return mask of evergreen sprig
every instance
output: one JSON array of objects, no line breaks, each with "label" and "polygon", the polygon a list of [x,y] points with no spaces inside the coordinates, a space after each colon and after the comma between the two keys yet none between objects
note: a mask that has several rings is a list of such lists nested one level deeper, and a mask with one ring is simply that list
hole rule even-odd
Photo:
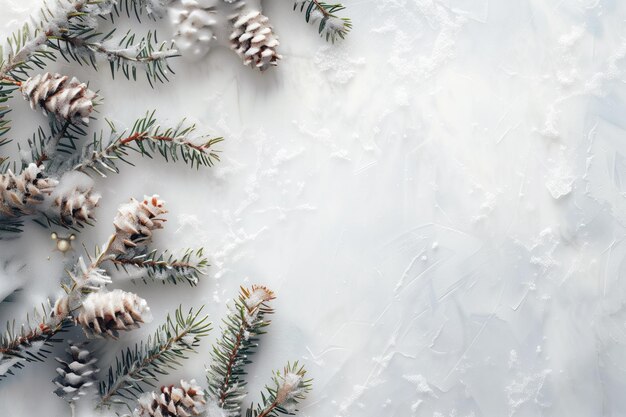
[{"label": "evergreen sprig", "polygon": [[210,399],[226,412],[226,415],[239,415],[242,401],[246,394],[246,382],[243,378],[246,374],[244,367],[251,362],[250,356],[256,352],[260,335],[264,334],[264,330],[271,322],[265,318],[274,311],[267,303],[275,297],[266,287],[254,286],[250,289],[242,287],[238,298],[235,302],[231,312],[223,321],[222,334],[212,349],[212,361],[210,366],[207,370],[208,394]]},{"label": "evergreen sprig", "polygon": [[203,248],[196,250],[187,249],[181,257],[177,257],[167,251],[161,252],[154,250],[140,254],[134,254],[130,256],[122,255],[115,257],[111,261],[118,270],[122,269],[127,273],[129,268],[139,269],[146,273],[141,279],[145,284],[149,281],[176,284],[185,282],[193,286],[198,284],[200,276],[205,273],[205,269],[208,265],[208,260],[203,254]]},{"label": "evergreen sprig", "polygon": [[75,23],[66,31],[48,37],[48,45],[62,56],[67,62],[74,61],[82,65],[92,66],[97,71],[98,57],[103,57],[108,60],[113,79],[117,72],[121,72],[127,79],[137,80],[137,67],[143,67],[148,81],[152,87],[157,81],[162,83],[168,81],[168,72],[173,72],[167,61],[179,55],[172,43],[158,41],[156,31],[149,31],[144,37],[139,37],[129,30],[119,40],[114,41],[115,28],[104,35],[93,27],[83,26],[79,23]]},{"label": "evergreen sprig", "polygon": [[[33,162],[38,166],[44,163],[46,164],[46,171],[48,175],[61,170],[63,165],[77,149],[77,144],[87,133],[83,125],[67,120],[59,121],[53,114],[48,115],[49,127],[49,133],[40,126],[27,143],[29,148],[22,154],[29,153],[30,155],[29,159],[22,156],[22,168]],[[21,147],[19,143],[18,148],[21,152]]]},{"label": "evergreen sprig", "polygon": [[99,407],[109,407],[115,404],[129,404],[126,402],[134,402],[147,386],[152,387],[156,386],[157,378],[161,375],[166,375],[172,370],[180,366],[182,360],[187,358],[187,354],[195,352],[202,338],[208,335],[211,325],[207,316],[200,316],[202,308],[195,311],[191,309],[185,314],[180,306],[176,311],[173,318],[169,315],[163,325],[146,341],[124,351],[116,360],[115,365],[110,367],[108,373],[108,378],[100,383],[99,388],[100,396]]},{"label": "evergreen sprig", "polygon": [[279,413],[291,415],[297,411],[296,407],[300,401],[304,400],[311,389],[312,385],[312,379],[305,379],[306,371],[303,366],[299,366],[297,361],[292,364],[288,363],[282,371],[276,371],[272,379],[274,384],[265,388],[266,391],[261,393],[262,399],[260,403],[256,405],[251,405],[246,412],[246,417],[277,417]]},{"label": "evergreen sprig", "polygon": [[318,24],[318,33],[328,41],[335,42],[339,36],[343,40],[352,28],[352,24],[351,19],[337,16],[335,13],[342,11],[346,8],[341,4],[331,4],[316,0],[296,0],[293,6],[293,10],[299,10],[304,16],[307,23]]},{"label": "evergreen sprig", "polygon": [[87,23],[87,16],[97,16],[106,13],[106,9],[100,8],[101,0],[58,0],[52,9],[46,2],[40,11],[38,21],[34,23],[27,23],[6,39],[7,54],[0,45],[0,79],[8,79],[22,81],[28,77],[27,72],[32,70],[36,67],[42,69],[46,66],[47,62],[56,58],[53,52],[45,48],[49,37],[56,33],[62,28],[71,25],[74,20],[79,19]]},{"label": "evergreen sprig", "polygon": [[80,159],[73,168],[75,170],[87,173],[95,173],[103,177],[107,177],[107,172],[118,173],[119,169],[116,164],[118,160],[131,164],[127,159],[130,150],[151,158],[156,154],[160,154],[167,161],[176,161],[180,159],[191,166],[212,166],[219,158],[218,152],[213,149],[214,145],[221,142],[223,138],[210,138],[204,137],[192,138],[191,134],[195,131],[195,125],[186,125],[184,118],[175,128],[162,128],[154,116],[154,110],[136,121],[130,131],[119,132],[113,123],[109,121],[110,133],[108,140],[104,139],[103,131],[98,135],[94,134],[94,139],[85,149]]},{"label": "evergreen sprig", "polygon": [[67,320],[57,320],[50,315],[51,307],[43,304],[40,309],[35,310],[33,315],[27,315],[25,324],[17,325],[15,320],[7,322],[5,331],[0,337],[0,380],[14,374],[14,369],[21,369],[25,362],[41,362],[51,353],[50,349],[53,343],[59,342],[63,339],[54,337],[73,324]]},{"label": "evergreen sprig", "polygon": [[10,120],[6,116],[11,110],[9,106],[4,104],[8,101],[12,94],[17,88],[15,84],[4,82],[0,78],[0,146],[4,145],[2,137],[10,130]]}]

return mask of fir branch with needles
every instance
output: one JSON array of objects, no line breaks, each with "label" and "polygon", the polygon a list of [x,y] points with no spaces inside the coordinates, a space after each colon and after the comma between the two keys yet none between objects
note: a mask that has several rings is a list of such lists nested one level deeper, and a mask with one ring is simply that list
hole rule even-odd
[{"label": "fir branch with needles", "polygon": [[[100,8],[101,1],[97,0],[61,0],[56,4],[56,8],[52,9],[46,4],[40,11],[38,21],[32,24],[28,23],[9,37],[6,42],[7,48],[6,59],[0,59],[0,79],[18,81],[25,79],[28,72],[35,67],[43,69],[49,60],[54,60],[54,53],[46,49],[49,37],[57,34],[60,29],[69,25],[73,20],[77,19],[85,21],[86,16],[98,16],[106,13],[106,9]],[[5,53],[0,46],[0,57],[4,57]]]},{"label": "fir branch with needles", "polygon": [[278,417],[279,413],[282,414],[293,415],[297,410],[298,403],[306,398],[312,387],[312,379],[306,379],[306,370],[296,362],[292,364],[288,363],[282,371],[276,371],[273,377],[273,386],[266,386],[265,392],[261,392],[262,399],[260,403],[256,405],[252,404],[246,411],[246,417]]},{"label": "fir branch with needles", "polygon": [[154,387],[159,376],[167,374],[181,365],[181,361],[185,359],[189,353],[194,353],[202,338],[206,337],[212,328],[207,316],[201,316],[202,307],[195,312],[192,308],[185,314],[180,306],[176,311],[173,318],[169,314],[165,323],[145,342],[128,349],[116,359],[115,365],[110,367],[106,380],[101,382],[99,387],[100,397],[98,408],[109,407],[115,404],[128,404],[128,401],[134,401],[138,395],[142,393],[146,387]]},{"label": "fir branch with needles", "polygon": [[143,67],[147,80],[152,87],[155,82],[168,82],[168,73],[174,73],[167,61],[178,56],[178,52],[169,42],[158,42],[156,31],[150,31],[144,36],[139,38],[130,30],[118,40],[114,41],[115,29],[105,34],[100,33],[94,28],[83,28],[79,27],[48,38],[51,49],[57,51],[67,62],[74,61],[82,65],[92,66],[96,71],[98,58],[102,57],[108,61],[113,79],[117,72],[122,72],[127,79],[137,80],[137,67]]},{"label": "fir branch with needles", "polygon": [[213,347],[211,364],[207,371],[208,393],[209,399],[215,403],[226,412],[228,416],[240,415],[242,401],[246,394],[246,382],[243,378],[246,373],[244,368],[246,364],[250,363],[250,356],[255,352],[258,345],[259,336],[264,334],[264,329],[271,323],[265,317],[274,312],[268,303],[275,298],[273,292],[263,286],[253,286],[249,289],[242,287],[238,298],[235,302],[231,313],[223,320],[222,335]]},{"label": "fir branch with needles", "polygon": [[72,324],[64,317],[59,317],[51,315],[52,306],[43,304],[40,309],[36,309],[33,315],[27,315],[26,322],[18,326],[15,321],[7,322],[6,330],[0,337],[0,380],[14,373],[14,369],[20,369],[28,362],[42,362],[47,356],[53,343],[60,342],[62,338],[54,337]]},{"label": "fir branch with needles", "polygon": [[85,128],[81,124],[68,120],[59,121],[55,116],[49,114],[49,132],[46,132],[43,127],[39,127],[32,137],[27,141],[28,149],[23,152],[19,143],[18,148],[22,154],[30,153],[29,160],[22,156],[22,166],[23,168],[33,161],[38,167],[45,163],[47,174],[62,172],[64,162],[76,151],[78,141],[87,134]]},{"label": "fir branch with needles", "polygon": [[325,37],[326,41],[330,41],[333,43],[339,38],[344,39],[352,28],[352,23],[351,19],[344,17],[338,17],[335,13],[342,11],[346,8],[341,3],[333,4],[315,0],[295,0],[293,6],[293,10],[299,10],[304,16],[307,23],[317,25],[320,36]]},{"label": "fir branch with needles", "polygon": [[127,163],[128,152],[132,151],[151,158],[156,154],[160,154],[167,161],[176,161],[181,159],[192,167],[211,166],[219,159],[218,151],[214,150],[214,146],[224,138],[191,137],[196,125],[186,125],[183,119],[175,128],[162,128],[154,116],[155,112],[151,111],[136,121],[130,131],[119,132],[113,123],[109,122],[111,132],[108,141],[103,140],[103,133],[94,136],[93,142],[85,149],[80,160],[73,168],[74,170],[89,173],[95,173],[103,177],[107,177],[107,172],[117,173],[119,170],[115,162],[119,160]]},{"label": "fir branch with needles", "polygon": [[208,260],[203,255],[203,248],[196,250],[187,249],[181,257],[177,257],[167,251],[163,252],[153,250],[142,253],[127,255],[120,255],[110,260],[118,270],[121,269],[128,273],[137,270],[143,274],[140,279],[145,283],[150,282],[173,283],[171,284],[186,283],[192,286],[198,285],[200,276],[205,274],[205,270],[208,265]]},{"label": "fir branch with needles", "polygon": [[11,83],[3,82],[0,78],[0,147],[3,143],[3,136],[7,134],[10,129],[10,121],[7,116],[11,109],[8,105],[4,104],[9,100],[13,93],[17,88],[17,86]]},{"label": "fir branch with needles", "polygon": [[[79,0],[75,1],[61,0],[54,9],[44,5],[39,15],[39,21],[34,24],[26,24],[7,39],[7,59],[0,60],[0,79],[12,83],[23,81],[35,67],[43,69],[49,61],[55,61],[58,53],[67,61],[75,61],[81,65],[86,64],[97,70],[97,57],[103,57],[109,61],[113,77],[117,71],[122,71],[126,77],[136,79],[138,66],[144,67],[148,81],[152,86],[155,81],[163,82],[167,81],[167,73],[172,71],[167,61],[179,54],[169,42],[158,42],[155,30],[148,32],[146,36],[138,37],[129,31],[117,41],[113,40],[115,29],[105,34],[98,31],[98,17],[111,16],[119,11],[115,8],[115,2],[96,0]],[[0,46],[0,57],[5,54]]]}]

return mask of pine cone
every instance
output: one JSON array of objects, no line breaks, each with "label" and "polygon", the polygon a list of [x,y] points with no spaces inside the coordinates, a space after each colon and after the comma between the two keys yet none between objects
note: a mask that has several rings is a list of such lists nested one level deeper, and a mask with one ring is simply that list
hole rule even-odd
[{"label": "pine cone", "polygon": [[210,45],[214,38],[215,26],[217,24],[216,13],[216,0],[179,0],[168,9],[171,24],[175,27],[174,41],[179,51],[186,56],[197,59],[204,57],[210,51]]},{"label": "pine cone", "polygon": [[141,244],[147,243],[151,239],[153,230],[162,228],[162,223],[166,220],[157,216],[168,212],[163,206],[164,202],[158,198],[158,194],[151,197],[145,197],[141,203],[133,198],[130,202],[121,206],[114,220],[116,231],[115,239],[111,246],[111,250],[122,254],[127,252],[128,249],[134,248]]},{"label": "pine cone", "polygon": [[0,215],[4,215],[8,217],[14,217],[23,214],[30,214],[34,211],[33,206],[41,204],[47,195],[51,194],[57,184],[57,181],[46,177],[43,173],[43,166],[38,167],[34,163],[27,166],[18,176],[9,169],[6,174],[0,175]]},{"label": "pine cone", "polygon": [[206,403],[203,390],[197,385],[195,379],[188,382],[181,380],[179,386],[170,385],[162,387],[160,394],[153,392],[142,395],[138,400],[138,407],[134,412],[134,417],[178,417],[199,416],[204,412]]},{"label": "pine cone", "polygon": [[117,337],[120,330],[129,330],[138,328],[140,324],[151,320],[150,310],[145,300],[134,294],[117,289],[110,292],[97,292],[91,293],[83,300],[82,305],[76,318],[76,323],[81,325],[88,336],[106,336]]},{"label": "pine cone", "polygon": [[42,108],[45,114],[51,113],[61,120],[69,120],[75,122],[89,123],[89,114],[93,111],[93,101],[97,95],[94,92],[88,89],[86,84],[82,83],[74,77],[68,81],[69,77],[55,73],[36,74],[23,82],[20,88],[25,99],[29,101],[32,109],[35,109],[38,105]]},{"label": "pine cone", "polygon": [[99,194],[93,192],[93,183],[91,179],[84,174],[76,172],[72,172],[63,176],[58,187],[53,194],[53,207],[57,211],[62,223],[69,226],[82,223],[94,219],[94,211],[98,204],[101,197]]},{"label": "pine cone", "polygon": [[60,216],[62,223],[69,226],[74,225],[74,223],[82,223],[94,219],[94,210],[98,205],[101,196],[96,193],[92,193],[91,190],[83,191],[76,189],[72,191],[72,193],[63,197],[59,197],[54,200],[54,205],[58,207]]},{"label": "pine cone", "polygon": [[249,65],[257,67],[262,71],[268,69],[270,65],[277,65],[282,56],[277,53],[276,48],[279,44],[278,39],[274,33],[267,17],[257,10],[246,9],[241,1],[241,7],[240,12],[233,16],[231,20],[232,24],[232,31],[229,38],[231,47],[243,60],[244,65]]},{"label": "pine cone", "polygon": [[96,366],[97,359],[92,357],[91,353],[85,348],[86,343],[78,344],[73,344],[70,340],[69,346],[66,350],[70,357],[70,361],[66,361],[60,358],[55,359],[62,365],[55,371],[60,375],[52,381],[58,388],[54,391],[57,395],[69,402],[75,401],[88,394],[91,389],[95,384],[96,376],[99,370]]}]

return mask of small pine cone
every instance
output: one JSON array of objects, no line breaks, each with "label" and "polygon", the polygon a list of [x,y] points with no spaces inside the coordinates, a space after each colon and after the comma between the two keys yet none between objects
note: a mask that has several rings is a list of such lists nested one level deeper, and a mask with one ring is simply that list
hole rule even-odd
[{"label": "small pine cone", "polygon": [[116,231],[115,239],[111,246],[112,251],[122,254],[128,250],[136,247],[140,244],[145,244],[151,239],[153,230],[162,228],[162,223],[166,220],[159,217],[162,214],[168,213],[164,206],[164,202],[158,198],[158,194],[150,197],[145,196],[142,202],[132,198],[130,202],[121,206],[114,220]]},{"label": "small pine cone", "polygon": [[34,211],[33,206],[40,204],[44,201],[46,195],[50,195],[58,184],[56,180],[46,177],[43,172],[43,166],[38,167],[33,163],[24,169],[21,173],[16,175],[9,169],[6,174],[0,175],[0,216],[13,217],[22,214],[30,214]]},{"label": "small pine cone", "polygon": [[162,387],[159,393],[152,392],[142,395],[138,400],[138,407],[134,412],[134,417],[178,417],[199,416],[205,411],[206,405],[202,388],[197,385],[195,379],[188,382],[181,380],[179,386],[170,385]]},{"label": "small pine cone", "polygon": [[62,223],[66,225],[71,226],[77,223],[80,224],[94,219],[94,212],[100,200],[101,196],[93,191],[93,182],[87,175],[77,172],[70,172],[63,176],[58,186],[53,195],[53,208],[58,214]]},{"label": "small pine cone", "polygon": [[254,66],[264,71],[272,65],[277,65],[282,56],[277,53],[276,48],[279,44],[278,39],[274,33],[267,17],[257,10],[244,9],[231,19],[233,29],[229,38],[231,47],[243,60],[244,65],[249,65]]},{"label": "small pine cone", "polygon": [[54,392],[60,397],[69,402],[75,401],[88,394],[95,384],[96,376],[99,370],[95,365],[97,361],[85,347],[86,343],[78,344],[73,344],[70,340],[69,346],[66,350],[70,357],[67,361],[57,357],[56,360],[62,365],[55,370],[60,375],[53,380],[54,384],[58,387]]},{"label": "small pine cone", "polygon": [[150,310],[145,300],[134,294],[117,289],[110,292],[97,292],[91,293],[83,300],[82,305],[76,318],[76,323],[81,325],[87,335],[93,337],[104,336],[117,337],[120,330],[129,330],[138,328],[140,324],[151,320]]},{"label": "small pine cone", "polygon": [[74,77],[70,81],[68,76],[55,73],[43,73],[29,78],[21,84],[20,88],[25,99],[29,101],[32,109],[34,109],[38,106],[42,108],[45,114],[51,113],[61,120],[69,120],[75,122],[79,122],[88,123],[90,114],[93,110],[93,101],[97,94],[88,89],[86,84],[82,83]]},{"label": "small pine cone", "polygon": [[87,222],[94,219],[94,211],[101,197],[98,193],[92,193],[91,190],[85,192],[77,189],[70,194],[62,198],[60,197],[54,200],[55,207],[58,207],[59,213],[63,224],[71,226],[76,223],[80,223]]},{"label": "small pine cone", "polygon": [[205,56],[210,50],[210,45],[214,39],[215,31],[215,26],[217,22],[216,0],[179,0],[168,8],[168,12],[171,24],[175,27],[174,41],[178,50],[185,56],[194,59],[199,59]]}]

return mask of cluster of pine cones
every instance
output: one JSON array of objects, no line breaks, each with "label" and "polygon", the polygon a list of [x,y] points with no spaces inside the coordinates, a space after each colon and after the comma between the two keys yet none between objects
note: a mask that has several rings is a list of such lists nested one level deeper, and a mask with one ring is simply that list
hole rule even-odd
[{"label": "cluster of pine cones", "polygon": [[203,58],[209,51],[211,45],[215,39],[231,48],[242,58],[244,65],[255,67],[262,71],[276,65],[282,57],[278,54],[277,49],[279,42],[268,19],[261,11],[260,0],[176,0],[168,8],[171,23],[176,27],[174,38],[177,47],[184,55],[194,58]]}]

